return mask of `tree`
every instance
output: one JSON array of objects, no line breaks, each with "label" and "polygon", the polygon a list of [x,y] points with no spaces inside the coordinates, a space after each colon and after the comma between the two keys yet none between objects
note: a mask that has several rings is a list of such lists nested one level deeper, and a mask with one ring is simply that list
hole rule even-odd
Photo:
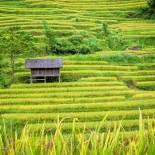
[{"label": "tree", "polygon": [[43,23],[44,29],[45,38],[46,50],[47,54],[51,53],[56,54],[87,54],[91,52],[91,50],[96,51],[101,50],[100,47],[100,43],[96,37],[92,35],[85,33],[77,33],[69,37],[62,37],[60,38],[58,37],[56,32],[49,26],[48,22],[44,21]]},{"label": "tree", "polygon": [[22,55],[28,54],[29,52],[34,51],[34,39],[32,35],[28,33],[23,31],[18,27],[11,27],[4,29],[0,31],[0,46],[1,54],[2,54],[9,58],[9,60],[11,67],[11,83],[15,82],[14,81],[15,66],[15,62],[18,57]]},{"label": "tree", "polygon": [[55,33],[51,28],[48,23],[49,22],[44,21],[43,23],[44,29],[45,39],[46,37],[45,41],[46,47],[46,51],[47,53],[51,52],[55,52],[56,50],[56,43],[57,45],[56,34]]}]

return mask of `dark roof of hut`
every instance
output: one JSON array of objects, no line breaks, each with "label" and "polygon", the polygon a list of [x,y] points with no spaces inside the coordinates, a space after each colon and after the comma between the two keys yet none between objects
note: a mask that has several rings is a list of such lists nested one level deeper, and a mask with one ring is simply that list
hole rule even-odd
[{"label": "dark roof of hut", "polygon": [[25,63],[25,67],[29,69],[36,69],[39,68],[37,69],[42,68],[61,68],[63,66],[63,62],[62,59],[27,59]]}]

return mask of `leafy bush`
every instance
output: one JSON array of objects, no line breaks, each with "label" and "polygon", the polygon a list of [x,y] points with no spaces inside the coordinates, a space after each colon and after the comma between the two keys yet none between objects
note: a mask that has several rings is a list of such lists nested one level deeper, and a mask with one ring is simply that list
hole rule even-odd
[{"label": "leafy bush", "polygon": [[53,50],[54,53],[59,54],[87,54],[91,52],[88,44],[85,43],[85,41],[81,35],[76,35],[78,36],[73,36],[67,39],[68,38],[59,39],[58,38],[55,46],[55,50]]},{"label": "leafy bush", "polygon": [[99,40],[94,36],[86,33],[87,34],[78,33],[68,38],[57,38],[57,36],[55,32],[47,25],[49,24],[45,22],[44,25],[46,40],[46,47],[47,53],[64,54],[87,54],[92,52],[90,51],[96,51],[101,50],[101,45]]},{"label": "leafy bush", "polygon": [[107,24],[105,23],[103,23],[102,28],[102,33],[107,43],[108,47],[112,50],[124,50],[128,47],[128,43],[126,39],[125,41],[125,39],[121,31],[122,30],[113,31],[115,30],[110,30]]},{"label": "leafy bush", "polygon": [[62,39],[57,39],[57,41],[55,45],[55,49],[52,49],[49,51],[57,54],[65,54],[70,53],[75,54],[76,52],[76,50],[72,43],[70,42],[65,38],[60,38]]}]

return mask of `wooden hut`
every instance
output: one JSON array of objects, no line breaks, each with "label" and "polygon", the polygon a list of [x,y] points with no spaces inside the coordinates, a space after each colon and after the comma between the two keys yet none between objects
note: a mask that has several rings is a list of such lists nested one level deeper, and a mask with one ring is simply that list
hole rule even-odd
[{"label": "wooden hut", "polygon": [[27,59],[25,62],[25,66],[27,69],[31,69],[31,75],[30,82],[33,83],[35,81],[44,81],[46,84],[47,78],[57,77],[59,82],[60,82],[60,70],[63,66],[63,61],[60,59],[53,59],[55,60],[49,59]]}]

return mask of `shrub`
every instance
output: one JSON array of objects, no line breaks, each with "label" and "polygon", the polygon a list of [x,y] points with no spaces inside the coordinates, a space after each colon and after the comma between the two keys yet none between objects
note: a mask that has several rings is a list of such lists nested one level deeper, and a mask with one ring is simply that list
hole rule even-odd
[{"label": "shrub", "polygon": [[86,40],[87,44],[91,50],[92,51],[100,51],[102,49],[101,45],[101,41],[98,40],[95,36],[91,35],[92,36],[88,36],[90,37]]},{"label": "shrub", "polygon": [[90,47],[90,46],[86,40],[84,39],[83,39],[82,35],[77,35],[79,36],[73,36],[67,39],[68,38],[65,38],[57,39],[55,46],[55,48],[50,50],[52,51],[50,52],[57,54],[87,54],[91,52]]},{"label": "shrub", "polygon": [[110,30],[107,24],[105,23],[103,23],[102,28],[102,34],[106,41],[108,47],[112,50],[124,50],[128,47],[128,43],[126,39],[125,41],[125,39],[121,31],[122,30],[113,31],[115,30]]},{"label": "shrub", "polygon": [[99,41],[95,36],[91,35],[88,33],[82,34],[84,33],[78,33],[70,37],[66,38],[57,38],[56,33],[49,27],[47,23],[44,23],[45,34],[46,38],[46,51],[47,49],[48,53],[63,54],[87,54],[91,52],[92,51],[96,51],[101,50],[101,45]]},{"label": "shrub", "polygon": [[81,54],[86,54],[90,53],[90,49],[88,45],[82,44],[79,46],[78,52],[79,51],[78,53]]},{"label": "shrub", "polygon": [[71,53],[72,54],[76,54],[76,50],[72,43],[65,38],[61,38],[63,39],[57,39],[56,46],[55,44],[55,48],[53,51],[51,48],[51,52],[58,54],[66,54]]}]

